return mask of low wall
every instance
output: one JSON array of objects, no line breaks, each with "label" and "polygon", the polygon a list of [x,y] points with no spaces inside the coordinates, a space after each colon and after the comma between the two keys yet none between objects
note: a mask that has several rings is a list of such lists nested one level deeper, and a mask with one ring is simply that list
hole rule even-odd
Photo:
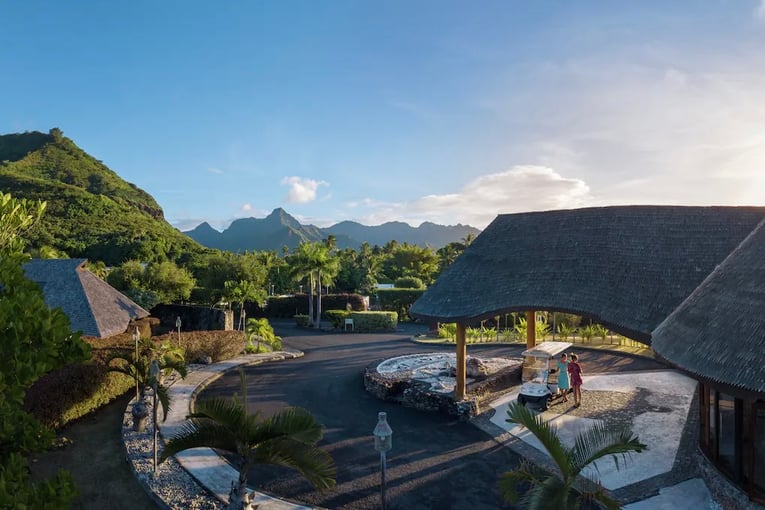
[{"label": "low wall", "polygon": [[703,478],[713,497],[723,510],[763,510],[765,507],[750,500],[746,493],[740,488],[733,483],[713,465],[701,451],[698,447],[695,454],[698,458],[699,467]]},{"label": "low wall", "polygon": [[230,310],[222,310],[204,306],[175,304],[160,304],[151,309],[151,315],[159,319],[161,326],[171,329],[175,329],[176,320],[179,316],[182,322],[181,331],[234,330],[233,317],[233,312]]},{"label": "low wall", "polygon": [[469,419],[481,413],[482,407],[494,398],[496,394],[521,383],[521,364],[508,367],[488,376],[474,381],[466,386],[466,400],[455,402],[453,392],[444,393],[430,390],[429,384],[411,379],[396,377],[392,377],[388,374],[381,374],[377,371],[378,361],[366,367],[364,374],[364,384],[367,391],[381,400],[397,402],[406,407],[427,411],[435,411],[465,419]]}]

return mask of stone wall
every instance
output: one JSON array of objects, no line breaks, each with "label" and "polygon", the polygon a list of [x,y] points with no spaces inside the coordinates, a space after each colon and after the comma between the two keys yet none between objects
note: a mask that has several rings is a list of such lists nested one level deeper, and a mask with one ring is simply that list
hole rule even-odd
[{"label": "stone wall", "polygon": [[172,304],[161,304],[154,307],[151,311],[151,315],[159,319],[162,327],[168,328],[174,330],[177,317],[181,317],[181,331],[233,330],[233,312],[230,310],[222,310],[204,306]]},{"label": "stone wall", "polygon": [[521,365],[511,366],[468,384],[466,390],[466,400],[455,402],[452,391],[447,393],[432,391],[427,383],[400,376],[391,376],[387,374],[381,374],[377,371],[378,361],[366,368],[364,374],[364,384],[367,391],[381,400],[397,402],[406,407],[427,411],[435,411],[465,419],[469,419],[481,413],[481,408],[494,398],[496,394],[520,383],[521,375]]}]

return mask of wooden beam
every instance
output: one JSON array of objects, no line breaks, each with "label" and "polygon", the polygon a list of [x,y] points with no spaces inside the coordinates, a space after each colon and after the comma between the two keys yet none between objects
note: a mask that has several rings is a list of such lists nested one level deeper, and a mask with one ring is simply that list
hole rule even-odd
[{"label": "wooden beam", "polygon": [[536,330],[535,323],[536,325],[535,315],[535,311],[526,311],[527,331],[527,337],[526,339],[527,349],[533,349],[536,345]]},{"label": "wooden beam", "polygon": [[464,323],[457,323],[456,336],[456,374],[455,397],[455,401],[459,401],[464,400],[466,392],[466,329]]}]

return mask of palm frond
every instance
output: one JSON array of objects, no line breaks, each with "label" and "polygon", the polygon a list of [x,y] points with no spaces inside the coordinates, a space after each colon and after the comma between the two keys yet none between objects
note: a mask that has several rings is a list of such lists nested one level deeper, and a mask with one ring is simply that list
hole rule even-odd
[{"label": "palm frond", "polygon": [[323,436],[323,430],[322,426],[309,411],[298,407],[292,407],[281,410],[268,419],[262,421],[253,429],[250,438],[251,444],[258,444],[276,438],[285,437],[306,444],[316,444]]},{"label": "palm frond", "polygon": [[521,501],[521,506],[527,510],[577,510],[581,508],[577,500],[577,494],[571,492],[571,487],[566,485],[561,479],[553,475],[548,475],[548,477],[533,486],[524,496]]},{"label": "palm frond", "polygon": [[533,485],[539,484],[546,478],[550,476],[550,473],[525,459],[521,458],[519,467],[515,469],[502,474],[498,483],[499,488],[504,500],[511,503],[516,503],[520,500],[520,496],[518,492],[518,485],[526,483]]},{"label": "palm frond", "polygon": [[248,425],[247,414],[243,406],[238,403],[219,398],[212,398],[198,401],[195,406],[195,411],[188,416],[194,420],[205,419],[216,422],[225,427],[240,434]]},{"label": "palm frond", "polygon": [[245,452],[239,451],[239,444],[235,436],[231,434],[227,428],[213,422],[207,421],[203,422],[188,422],[183,424],[179,432],[171,437],[166,443],[161,455],[161,462],[169,457],[185,450],[200,447],[206,447],[218,449],[241,454]]},{"label": "palm frond", "polygon": [[648,447],[640,442],[637,436],[633,434],[629,426],[614,426],[601,422],[578,435],[571,450],[572,467],[576,475],[585,467],[606,456],[612,456],[616,465],[617,471],[620,467],[619,462],[620,456],[624,461],[631,452],[640,453]]},{"label": "palm frond", "polygon": [[507,413],[508,417],[507,422],[519,424],[527,428],[542,444],[545,449],[551,457],[564,477],[569,477],[571,469],[569,455],[567,450],[563,445],[554,428],[540,417],[536,415],[525,406],[513,401],[509,406]]},{"label": "palm frond", "polygon": [[260,444],[248,456],[248,460],[252,463],[271,464],[289,467],[299,471],[317,490],[324,490],[335,486],[336,468],[332,457],[324,450],[290,438],[277,438]]}]

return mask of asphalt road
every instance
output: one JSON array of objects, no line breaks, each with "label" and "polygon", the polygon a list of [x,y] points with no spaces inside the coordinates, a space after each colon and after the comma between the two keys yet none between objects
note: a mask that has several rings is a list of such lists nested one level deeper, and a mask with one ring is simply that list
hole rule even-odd
[{"label": "asphalt road", "polygon": [[[372,431],[376,423],[378,411],[386,411],[393,431],[393,450],[388,453],[387,483],[387,499],[390,510],[447,509],[483,510],[512,507],[504,504],[496,486],[500,474],[516,466],[519,457],[473,425],[436,413],[418,411],[378,400],[367,393],[363,386],[363,369],[373,363],[390,357],[421,352],[452,352],[453,346],[423,345],[410,342],[411,333],[376,334],[326,333],[306,331],[284,325],[275,325],[285,344],[306,353],[302,358],[250,367],[246,370],[248,385],[247,405],[250,412],[261,411],[266,416],[286,406],[301,406],[311,411],[325,426],[325,437],[321,444],[333,457],[337,466],[337,487],[323,493],[316,492],[297,474],[284,468],[268,466],[254,468],[249,474],[250,484],[257,489],[297,501],[333,509],[380,509],[380,455],[374,451]],[[655,362],[603,352],[586,351],[580,356],[586,373],[661,368]],[[239,374],[233,371],[212,384],[199,396],[230,396],[239,392]],[[468,353],[491,356],[519,356],[522,346],[468,346]]]}]

